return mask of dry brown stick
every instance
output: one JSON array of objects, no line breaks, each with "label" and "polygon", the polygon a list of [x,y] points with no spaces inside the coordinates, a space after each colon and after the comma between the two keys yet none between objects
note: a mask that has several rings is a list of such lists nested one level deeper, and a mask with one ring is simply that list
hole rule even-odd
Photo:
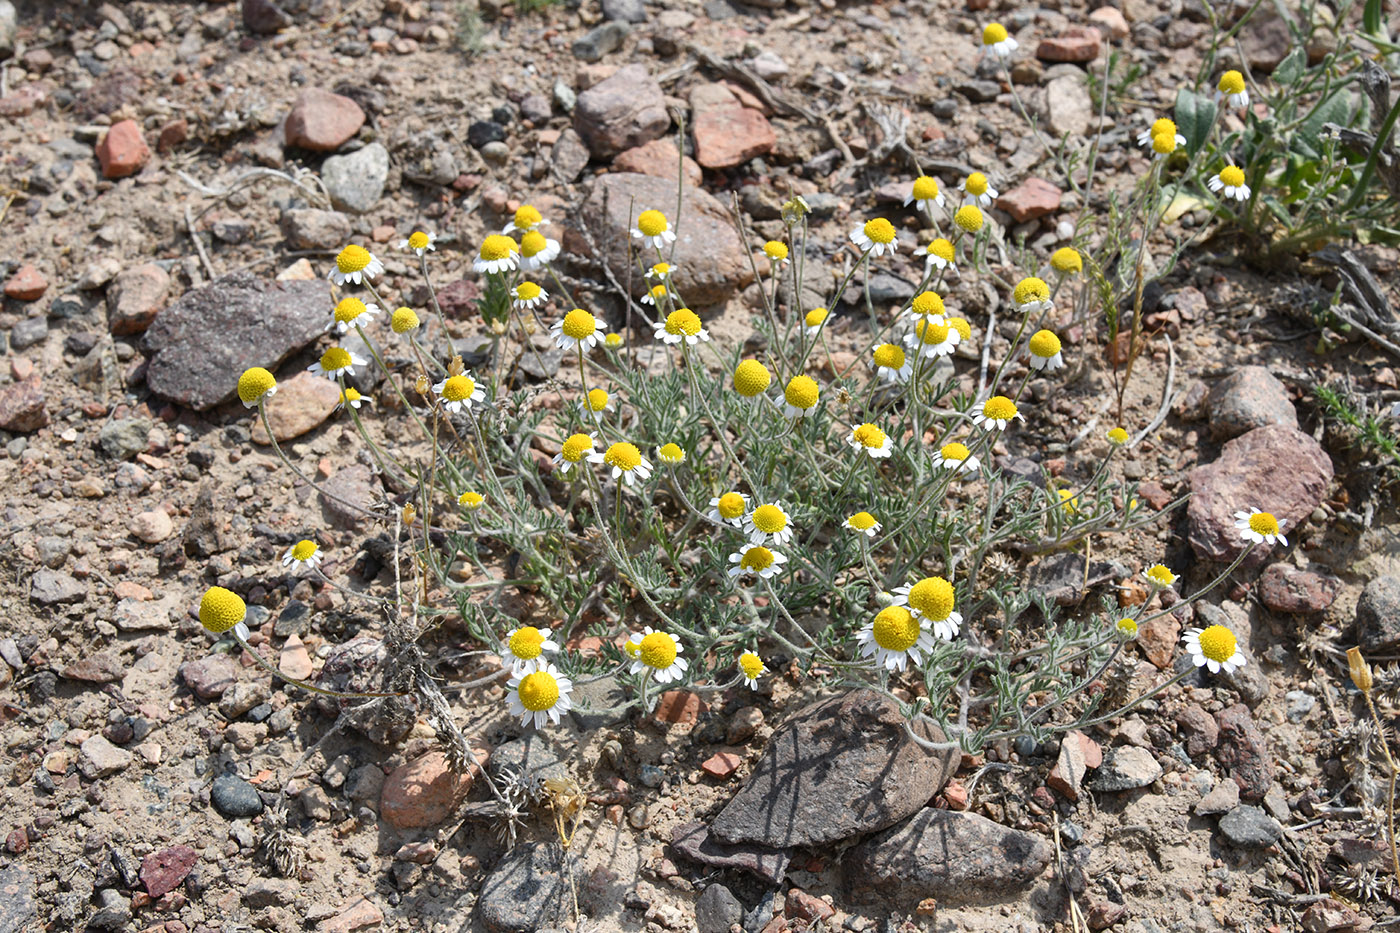
[{"label": "dry brown stick", "polygon": [[201,240],[196,232],[190,206],[187,202],[184,207],[184,217],[187,231],[195,246],[200,260],[211,281],[217,277]]}]

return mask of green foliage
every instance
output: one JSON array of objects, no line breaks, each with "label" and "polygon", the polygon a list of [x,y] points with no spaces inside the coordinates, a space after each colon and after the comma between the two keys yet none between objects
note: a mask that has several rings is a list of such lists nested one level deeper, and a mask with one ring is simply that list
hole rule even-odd
[{"label": "green foliage", "polygon": [[1320,383],[1312,390],[1323,416],[1349,429],[1362,456],[1368,459],[1390,461],[1388,468],[1392,480],[1400,476],[1400,441],[1393,432],[1394,419],[1374,416],[1364,408],[1364,404],[1343,386]]}]

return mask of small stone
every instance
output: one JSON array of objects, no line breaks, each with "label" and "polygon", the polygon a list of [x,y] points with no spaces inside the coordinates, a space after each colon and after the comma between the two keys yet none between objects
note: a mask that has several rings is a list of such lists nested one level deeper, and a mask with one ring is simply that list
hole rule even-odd
[{"label": "small stone", "polygon": [[1362,592],[1357,604],[1355,615],[1357,637],[1360,647],[1366,652],[1388,654],[1400,647],[1400,576],[1379,576],[1369,582]]},{"label": "small stone", "polygon": [[340,250],[351,237],[352,230],[349,218],[340,212],[308,208],[285,210],[281,215],[280,228],[290,247],[294,249],[313,249]]},{"label": "small stone", "polygon": [[163,509],[155,509],[139,513],[132,518],[129,528],[131,532],[137,539],[149,544],[159,543],[169,537],[174,531],[173,521],[167,512]]},{"label": "small stone", "polygon": [[335,208],[355,213],[365,213],[371,211],[382,196],[389,173],[389,153],[380,142],[373,142],[352,153],[328,157],[322,165],[321,176]]},{"label": "small stone", "polygon": [[250,32],[260,35],[272,35],[292,24],[293,20],[274,0],[242,0],[242,18],[244,25]]},{"label": "small stone", "polygon": [[692,88],[690,94],[692,113],[691,129],[697,163],[704,168],[719,169],[735,167],[772,150],[778,139],[768,121],[761,112],[745,106],[729,88],[720,84],[701,84]]},{"label": "small stone", "polygon": [[634,23],[646,22],[646,12],[643,0],[602,0],[602,9],[605,20]]},{"label": "small stone", "polygon": [[1239,805],[1240,797],[1240,786],[1232,780],[1224,780],[1218,782],[1197,804],[1194,811],[1197,815],[1207,816],[1225,813]]},{"label": "small stone", "polygon": [[659,721],[677,725],[692,725],[696,723],[700,714],[708,710],[708,705],[697,693],[681,690],[668,690],[662,694],[657,703],[654,716]]},{"label": "small stone", "polygon": [[1121,41],[1127,39],[1131,34],[1129,25],[1123,15],[1117,8],[1110,6],[1102,6],[1089,14],[1089,19],[1094,26],[1115,41]]},{"label": "small stone", "polygon": [[588,63],[598,62],[606,55],[619,48],[630,33],[631,29],[629,23],[618,21],[608,21],[597,26],[573,42],[571,50],[575,58]]},{"label": "small stone", "polygon": [[1217,384],[1208,394],[1206,402],[1208,409],[1212,436],[1221,439],[1233,438],[1253,429],[1267,425],[1281,425],[1296,429],[1298,424],[1296,411],[1283,384],[1262,366],[1248,366],[1242,368]]},{"label": "small stone", "polygon": [[701,764],[701,769],[711,776],[720,779],[726,779],[733,775],[742,765],[742,758],[736,754],[725,752],[721,752],[714,755]]},{"label": "small stone", "polygon": [[298,635],[292,634],[284,643],[280,655],[278,668],[280,672],[288,677],[300,680],[307,680],[315,670],[306,647]]},{"label": "small stone", "polygon": [[573,126],[593,156],[605,158],[663,136],[671,123],[661,88],[643,65],[633,64],[622,68],[612,76],[579,94],[573,112]]},{"label": "small stone", "polygon": [[381,487],[369,467],[361,464],[355,464],[339,470],[320,484],[323,493],[320,497],[321,506],[328,523],[337,528],[346,529],[357,529],[369,516],[369,512],[375,504]]},{"label": "small stone", "polygon": [[128,336],[144,333],[151,325],[164,306],[171,282],[169,274],[155,263],[146,263],[123,272],[114,279],[107,291],[107,305],[109,329],[113,335]]},{"label": "small stone", "polygon": [[[266,404],[267,415],[276,441],[285,442],[310,432],[327,420],[340,402],[340,390],[335,382],[303,370],[278,385],[278,390]],[[269,444],[267,428],[259,417],[253,423],[251,437],[254,443],[265,446]]]},{"label": "small stone", "polygon": [[286,905],[291,903],[299,894],[299,884],[291,879],[277,878],[255,878],[243,888],[242,897],[243,901],[248,907],[256,909]]},{"label": "small stone", "polygon": [[50,422],[46,406],[47,400],[40,376],[36,374],[26,379],[14,382],[0,389],[0,429],[15,433],[31,433],[44,427]]},{"label": "small stone", "polygon": [[1102,764],[1103,755],[1099,744],[1081,732],[1073,731],[1063,737],[1057,762],[1047,778],[1047,785],[1073,802],[1078,800],[1080,783],[1089,769],[1097,768]]},{"label": "small stone", "polygon": [[[1112,902],[1098,902],[1092,906],[1086,919],[1090,930],[1097,931],[1105,930],[1121,921],[1128,911],[1125,905]],[[1106,7],[1102,9],[1112,9]]]},{"label": "small stone", "polygon": [[[33,877],[18,861],[0,867],[0,929],[19,931],[34,929],[39,922]],[[9,6],[10,38],[13,38],[13,8],[7,0],[0,0],[0,55],[6,51],[5,8]],[[46,917],[57,919],[54,915],[49,914],[46,906]],[[79,913],[72,918],[78,920]]]},{"label": "small stone", "polygon": [[772,884],[777,884],[785,876],[790,860],[788,850],[750,844],[727,845],[716,839],[704,823],[692,822],[677,827],[672,833],[671,845],[681,856],[697,863],[720,869],[735,868],[750,872]]},{"label": "small stone", "polygon": [[80,747],[80,755],[79,768],[83,775],[90,780],[108,776],[123,770],[135,759],[132,753],[113,744],[101,735],[93,735],[83,741]]},{"label": "small stone", "polygon": [[366,897],[362,897],[343,911],[316,924],[315,933],[358,933],[378,928],[383,922],[383,914],[379,907]]},{"label": "small stone", "polygon": [[154,898],[159,898],[174,890],[182,884],[198,860],[198,853],[187,845],[175,845],[161,849],[146,856],[142,861],[140,869],[140,878],[148,894]]},{"label": "small stone", "polygon": [[1303,914],[1301,920],[1301,928],[1307,933],[1362,933],[1372,928],[1373,922],[1352,908],[1334,899],[1328,899],[1310,905]]},{"label": "small stone", "polygon": [[1247,800],[1262,800],[1275,778],[1275,765],[1265,739],[1252,717],[1248,707],[1243,704],[1237,704],[1216,714],[1220,729],[1220,740],[1216,752],[1217,758],[1240,788],[1242,797]]},{"label": "small stone", "polygon": [[1061,200],[1061,190],[1051,182],[1032,176],[1010,190],[1000,195],[996,202],[996,206],[1010,214],[1014,221],[1021,223],[1036,219],[1058,210]]},{"label": "small stone", "polygon": [[55,605],[82,601],[86,597],[87,589],[86,585],[69,574],[45,568],[36,571],[31,578],[30,589],[31,600],[42,605]]},{"label": "small stone", "polygon": [[479,150],[491,142],[505,142],[507,138],[506,126],[493,120],[480,120],[474,122],[469,126],[467,135],[469,144]]},{"label": "small stone", "polygon": [[1060,136],[1065,134],[1084,135],[1096,124],[1096,117],[1084,75],[1061,75],[1050,80],[1046,87],[1047,125],[1053,134]]},{"label": "small stone", "polygon": [[1118,792],[1148,787],[1162,776],[1163,769],[1149,750],[1135,746],[1124,746],[1112,749],[1105,753],[1102,765],[1090,783],[1091,788],[1098,792]]},{"label": "small stone", "polygon": [[551,150],[551,171],[556,178],[565,183],[571,183],[577,180],[590,161],[590,154],[581,136],[574,129],[570,128],[563,131]]},{"label": "small stone", "polygon": [[157,151],[164,154],[184,143],[188,137],[188,121],[184,119],[178,119],[165,124],[159,132],[157,140]]},{"label": "small stone", "polygon": [[6,297],[20,301],[34,301],[42,297],[48,286],[48,282],[41,272],[34,266],[26,263],[20,266],[7,280],[4,287],[4,293]]},{"label": "small stone", "polygon": [[657,139],[622,152],[613,159],[612,170],[622,172],[631,172],[663,178],[676,179],[678,171],[683,171],[685,183],[694,186],[700,185],[703,177],[701,167],[688,156],[678,159],[678,151],[674,142],[667,139]]},{"label": "small stone", "polygon": [[1246,804],[1236,806],[1221,818],[1219,824],[1222,834],[1233,844],[1246,848],[1266,848],[1274,844],[1282,834],[1283,830],[1279,823],[1259,807]]},{"label": "small stone", "polygon": [[1261,600],[1267,607],[1277,612],[1298,613],[1311,613],[1324,611],[1333,603],[1341,588],[1341,580],[1329,574],[1302,570],[1285,563],[1275,563],[1266,568],[1258,583],[1258,593]]},{"label": "small stone", "polygon": [[1092,27],[1071,27],[1059,36],[1042,39],[1037,46],[1036,57],[1043,61],[1084,63],[1093,61],[1098,55],[1101,42],[1101,36],[1098,30]]},{"label": "small stone", "polygon": [[752,738],[764,724],[764,716],[762,710],[757,707],[750,706],[739,709],[731,716],[726,734],[726,744],[733,745],[740,745]]},{"label": "small stone", "polygon": [[222,694],[219,704],[219,711],[226,719],[233,720],[242,716],[269,699],[270,691],[265,682],[260,680],[238,681],[228,690]]},{"label": "small stone", "polygon": [[149,420],[142,418],[128,418],[110,422],[99,432],[99,443],[104,453],[110,458],[120,461],[128,460],[147,449],[152,425]]},{"label": "small stone", "polygon": [[214,779],[211,791],[211,799],[215,808],[228,819],[234,819],[254,817],[262,813],[264,805],[260,796],[253,785],[233,774],[225,773]]},{"label": "small stone", "polygon": [[1179,711],[1176,716],[1176,723],[1183,736],[1185,750],[1190,758],[1195,759],[1206,753],[1214,750],[1218,744],[1220,728],[1214,717],[1197,705],[1192,704]]},{"label": "small stone", "polygon": [[[10,347],[12,351],[20,351],[41,343],[48,337],[48,324],[45,317],[34,317],[21,320],[12,328],[10,336]],[[28,373],[20,378],[28,378]]]},{"label": "small stone", "polygon": [[707,886],[695,903],[695,917],[698,933],[730,933],[731,926],[742,921],[744,912],[741,904],[728,888],[718,882]]},{"label": "small stone", "polygon": [[443,752],[433,751],[401,766],[389,775],[385,782],[381,798],[381,814],[388,823],[397,829],[414,829],[434,826],[447,819],[465,798],[473,783],[471,772],[459,774],[452,771]]},{"label": "small stone", "polygon": [[144,139],[140,126],[134,120],[123,120],[111,126],[97,147],[96,153],[104,178],[117,179],[129,176],[139,171],[150,158],[151,152]]},{"label": "small stone", "polygon": [[237,669],[233,661],[225,654],[214,654],[201,659],[183,663],[179,669],[179,676],[183,681],[201,700],[217,700],[237,682]]},{"label": "small stone", "polygon": [[356,134],[366,121],[365,113],[357,103],[350,98],[313,87],[299,92],[285,121],[285,136],[288,145],[316,151],[334,151]]},{"label": "small stone", "polygon": [[109,652],[102,652],[97,654],[83,657],[63,669],[61,676],[67,680],[74,680],[92,683],[111,683],[121,680],[127,671],[119,656]]},{"label": "small stone", "polygon": [[565,917],[566,904],[572,903],[569,883],[564,872],[567,853],[560,845],[550,842],[520,843],[508,852],[482,882],[476,908],[478,917],[490,933],[534,933],[555,925]]},{"label": "small stone", "polygon": [[787,918],[814,923],[827,920],[835,914],[834,908],[825,901],[797,888],[793,888],[788,891],[785,901],[784,913]]}]

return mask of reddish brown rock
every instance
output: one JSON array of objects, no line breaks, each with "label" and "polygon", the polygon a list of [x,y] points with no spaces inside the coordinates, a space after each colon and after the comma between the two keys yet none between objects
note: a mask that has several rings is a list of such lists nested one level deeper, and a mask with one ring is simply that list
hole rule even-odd
[{"label": "reddish brown rock", "polygon": [[29,433],[45,427],[50,421],[46,406],[46,397],[40,376],[36,374],[24,380],[12,383],[0,390],[0,429],[17,433]]},{"label": "reddish brown rock", "polygon": [[179,676],[199,698],[206,700],[216,700],[235,684],[237,676],[237,669],[233,661],[225,654],[216,654],[182,664],[179,669]]},{"label": "reddish brown rock", "polygon": [[778,139],[767,119],[760,111],[745,106],[729,88],[718,84],[702,84],[692,88],[690,95],[692,114],[691,132],[695,145],[696,160],[703,168],[718,169],[735,167],[772,150]]},{"label": "reddish brown rock", "polygon": [[720,779],[726,779],[735,773],[743,763],[739,755],[727,752],[721,752],[714,755],[701,764],[701,769],[710,776]]},{"label": "reddish brown rock", "polygon": [[708,710],[708,704],[697,694],[683,690],[668,690],[659,698],[654,715],[658,721],[679,725],[694,725],[700,714]]},{"label": "reddish brown rock", "polygon": [[1050,182],[1037,177],[1032,177],[999,196],[995,205],[1010,214],[1014,221],[1021,223],[1044,216],[1058,209],[1061,202],[1061,190]]},{"label": "reddish brown rock", "polygon": [[1176,650],[1177,642],[1181,632],[1181,624],[1171,613],[1144,620],[1139,627],[1137,643],[1147,660],[1160,670],[1166,670],[1171,667]]},{"label": "reddish brown rock", "polygon": [[1063,737],[1057,762],[1047,778],[1046,784],[1073,802],[1078,800],[1080,783],[1089,769],[1097,769],[1102,763],[1102,751],[1099,744],[1080,731],[1073,731]]},{"label": "reddish brown rock", "polygon": [[633,64],[619,70],[614,74],[579,93],[573,117],[573,127],[593,157],[605,158],[661,137],[672,124],[662,89],[643,65]]},{"label": "reddish brown rock", "polygon": [[97,146],[96,154],[102,169],[103,177],[109,179],[123,178],[138,172],[150,158],[151,152],[144,139],[139,125],[134,120],[124,120],[113,125]]},{"label": "reddish brown rock", "polygon": [[[612,165],[614,171],[631,172],[658,177],[674,179],[682,168],[675,143],[671,140],[657,139],[625,151],[614,158]],[[702,181],[702,170],[694,160],[687,156],[683,160],[684,183],[698,187]]]},{"label": "reddish brown rock", "polygon": [[318,151],[334,151],[356,134],[367,118],[355,100],[315,87],[305,89],[298,94],[285,121],[285,137],[288,145]]},{"label": "reddish brown rock", "polygon": [[140,878],[151,898],[158,898],[178,887],[188,875],[198,860],[198,852],[186,845],[176,845],[165,848],[146,856],[142,861],[140,869]]},{"label": "reddish brown rock", "polygon": [[47,98],[47,92],[40,84],[27,84],[14,91],[5,97],[0,99],[0,117],[15,118],[29,115]]},{"label": "reddish brown rock", "polygon": [[1263,604],[1276,612],[1305,613],[1320,612],[1330,606],[1340,591],[1341,581],[1336,577],[1326,574],[1302,570],[1287,564],[1277,563],[1268,567],[1261,576],[1258,583],[1258,592]]},{"label": "reddish brown rock", "polygon": [[21,301],[34,301],[41,297],[47,289],[48,282],[41,272],[31,264],[26,263],[18,268],[5,283],[4,290],[5,297]]},{"label": "reddish brown rock", "polygon": [[1173,500],[1174,496],[1158,483],[1153,481],[1147,481],[1140,484],[1138,488],[1138,495],[1143,498],[1152,509],[1159,511],[1164,508]]},{"label": "reddish brown rock", "polygon": [[1059,36],[1042,39],[1037,48],[1036,57],[1043,61],[1084,63],[1093,61],[1098,55],[1102,39],[1098,29],[1091,27],[1071,27]]},{"label": "reddish brown rock", "polygon": [[811,923],[821,920],[825,920],[833,916],[835,912],[834,908],[824,901],[797,888],[791,888],[787,895],[784,912],[787,918],[807,921]]},{"label": "reddish brown rock", "polygon": [[381,797],[381,814],[395,829],[416,829],[434,826],[448,818],[466,796],[472,785],[471,773],[458,774],[452,771],[443,752],[433,751],[399,767],[386,778]]},{"label": "reddish brown rock", "polygon": [[1216,720],[1197,705],[1193,704],[1185,707],[1177,713],[1175,718],[1177,726],[1183,737],[1183,745],[1189,757],[1194,759],[1214,749],[1219,741],[1220,728]]},{"label": "reddish brown rock", "polygon": [[157,141],[157,152],[165,153],[185,142],[188,137],[188,122],[184,119],[178,119],[167,124],[161,128]]},{"label": "reddish brown rock", "polygon": [[1255,722],[1248,707],[1243,704],[1237,704],[1216,714],[1220,730],[1220,739],[1216,752],[1218,760],[1228,771],[1231,778],[1239,785],[1242,799],[1261,800],[1269,790],[1275,775],[1275,765],[1265,739]]},{"label": "reddish brown rock", "polygon": [[169,274],[160,266],[154,263],[146,263],[127,270],[118,275],[107,288],[107,302],[109,329],[113,335],[130,336],[145,333],[165,305],[171,282]]},{"label": "reddish brown rock", "polygon": [[[302,371],[278,385],[277,393],[266,403],[268,418],[277,441],[284,442],[307,433],[326,421],[340,402],[340,391],[336,383],[306,371]],[[270,443],[266,428],[260,418],[254,421],[251,436],[255,443],[266,446]]]},{"label": "reddish brown rock", "polygon": [[377,929],[383,922],[383,912],[368,898],[362,897],[336,916],[321,921],[315,928],[315,933],[356,933]]}]

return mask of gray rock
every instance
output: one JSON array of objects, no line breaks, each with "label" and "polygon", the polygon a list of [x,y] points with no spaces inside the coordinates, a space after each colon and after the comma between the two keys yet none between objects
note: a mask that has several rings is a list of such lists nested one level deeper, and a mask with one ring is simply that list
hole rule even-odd
[{"label": "gray rock", "polygon": [[1135,746],[1123,746],[1105,751],[1104,761],[1090,782],[1091,789],[1100,792],[1117,792],[1137,789],[1149,786],[1162,776],[1163,769],[1149,750]]},{"label": "gray rock", "polygon": [[128,460],[147,449],[152,422],[146,419],[132,418],[113,421],[104,426],[99,435],[99,442],[105,454],[115,460],[123,461]]},{"label": "gray rock", "polygon": [[323,334],[332,304],[327,280],[271,282],[247,272],[235,272],[217,279],[208,286],[187,293],[161,313],[144,338],[145,348],[152,353],[147,372],[147,384],[157,395],[202,412],[234,398],[239,375],[250,366],[261,366],[274,370],[285,359]]},{"label": "gray rock", "polygon": [[1085,135],[1096,123],[1092,100],[1083,76],[1063,75],[1049,81],[1046,87],[1047,126],[1055,136],[1072,135]]},{"label": "gray rock", "polygon": [[791,859],[788,851],[760,845],[746,844],[729,845],[718,841],[704,823],[692,822],[677,827],[672,834],[671,845],[682,857],[706,866],[723,869],[733,868],[748,871],[772,884],[777,884],[784,878]]},{"label": "gray rock", "polygon": [[[857,690],[802,710],[772,734],[750,778],[710,825],[719,841],[731,844],[749,842],[779,848],[832,843],[883,829],[918,811],[943,785],[960,760],[956,751],[930,752],[917,745],[905,731],[905,720],[896,702],[870,690]],[[923,739],[942,743],[946,738],[934,727],[924,723],[918,727]]]},{"label": "gray rock", "polygon": [[85,598],[87,591],[86,585],[69,574],[45,568],[35,572],[31,578],[30,599],[42,605],[54,605],[80,601]]},{"label": "gray rock", "polygon": [[1283,828],[1275,819],[1259,807],[1245,804],[1234,807],[1220,819],[1219,826],[1223,835],[1232,843],[1238,846],[1248,848],[1265,848],[1275,843],[1282,834]]},{"label": "gray rock", "polygon": [[495,165],[504,165],[509,161],[511,153],[510,147],[506,143],[499,141],[492,141],[483,145],[480,149],[481,156],[489,163]]},{"label": "gray rock", "polygon": [[254,878],[243,891],[243,902],[253,909],[286,905],[295,900],[300,891],[300,885],[291,879],[277,878]]},{"label": "gray rock", "polygon": [[1364,651],[1375,653],[1390,653],[1400,646],[1400,576],[1380,576],[1369,582],[1364,589],[1358,601],[1355,616],[1357,640]]},{"label": "gray rock", "polygon": [[555,103],[566,113],[572,113],[577,103],[577,95],[571,86],[561,78],[553,85],[552,96]]},{"label": "gray rock", "polygon": [[50,420],[46,405],[47,397],[40,375],[36,373],[27,379],[12,383],[0,389],[0,429],[17,433],[27,433],[36,431],[48,424]]},{"label": "gray rock", "polygon": [[1249,708],[1242,704],[1237,704],[1215,714],[1221,731],[1216,751],[1217,758],[1240,788],[1242,797],[1247,800],[1262,800],[1272,785],[1275,775],[1275,764],[1264,737],[1255,722]]},{"label": "gray rock", "polygon": [[251,784],[235,775],[226,773],[216,778],[213,783],[211,791],[211,799],[216,809],[227,818],[232,819],[253,817],[262,813],[264,805],[256,789]]},{"label": "gray rock", "polygon": [[[906,301],[915,294],[916,285],[903,278],[883,272],[876,272],[869,280],[870,301],[878,308]],[[865,288],[852,286],[843,295],[843,300],[846,304],[860,306],[865,303]]]},{"label": "gray rock", "polygon": [[133,754],[113,744],[101,735],[93,735],[83,741],[80,746],[79,768],[83,776],[91,780],[111,775],[121,771],[128,767],[134,759]]},{"label": "gray rock", "polygon": [[610,21],[602,23],[574,41],[571,47],[572,54],[581,61],[593,63],[601,60],[604,56],[620,47],[632,29],[627,22]]},{"label": "gray rock", "polygon": [[530,731],[521,738],[503,743],[492,751],[488,766],[494,777],[503,778],[508,774],[540,781],[552,778],[566,779],[569,773],[567,767],[545,737],[537,731]]},{"label": "gray rock", "polygon": [[722,884],[715,883],[707,886],[695,903],[695,916],[698,933],[729,933],[731,925],[742,922],[744,912],[742,906],[735,896]]},{"label": "gray rock", "polygon": [[117,930],[125,926],[133,917],[129,899],[114,888],[106,888],[98,893],[99,908],[87,922],[87,927],[103,930]]},{"label": "gray rock", "polygon": [[[18,931],[36,928],[38,921],[37,907],[34,896],[34,883],[32,875],[17,863],[0,867],[0,929]],[[3,7],[10,5],[4,0],[0,0],[0,19],[4,18]],[[1,30],[4,22],[0,22]]]},{"label": "gray rock", "polygon": [[1283,384],[1262,366],[1249,366],[1242,368],[1217,384],[1209,393],[1206,401],[1212,435],[1218,438],[1233,438],[1253,429],[1267,425],[1281,425],[1297,429],[1298,424],[1296,411]]},{"label": "gray rock", "polygon": [[597,680],[576,681],[571,697],[574,704],[570,714],[578,728],[585,732],[595,731],[625,721],[630,713],[626,710],[606,712],[624,704],[629,696],[616,676],[610,675]]},{"label": "gray rock", "polygon": [[333,527],[344,529],[356,529],[369,517],[366,513],[376,502],[381,487],[369,467],[357,463],[339,470],[322,483],[321,488],[330,495],[319,495],[324,516]]},{"label": "gray rock", "polygon": [[445,139],[434,133],[427,132],[413,135],[394,151],[396,162],[401,166],[403,178],[419,184],[445,186],[454,182],[460,173],[460,168],[451,146]]},{"label": "gray rock", "polygon": [[1031,883],[1046,867],[1055,853],[1052,846],[1040,837],[1001,825],[974,813],[925,808],[909,821],[859,844],[844,860],[846,875],[854,888],[876,888],[882,894],[900,902],[914,902],[936,896],[940,902],[954,902],[1002,892]]},{"label": "gray rock", "polygon": [[589,150],[577,132],[571,128],[564,131],[551,149],[551,170],[557,180],[566,183],[572,183],[578,179],[590,160]]},{"label": "gray rock", "polygon": [[606,20],[633,23],[643,23],[646,19],[646,13],[644,0],[602,0],[602,10]]},{"label": "gray rock", "polygon": [[521,115],[524,119],[529,120],[537,124],[542,124],[548,121],[553,115],[550,97],[540,93],[533,93],[525,96],[520,102]]},{"label": "gray rock", "polygon": [[256,34],[271,35],[292,24],[292,19],[279,5],[271,0],[242,0],[242,17],[245,28]]},{"label": "gray rock", "polygon": [[48,325],[45,317],[33,317],[22,320],[12,328],[10,336],[10,345],[12,350],[19,351],[44,341],[48,333]]},{"label": "gray rock", "polygon": [[227,654],[213,654],[201,659],[185,662],[180,667],[178,671],[180,678],[201,700],[217,700],[237,682],[237,667]]},{"label": "gray rock", "polygon": [[970,78],[959,82],[954,86],[955,90],[962,94],[974,103],[979,103],[995,101],[1001,92],[1001,84],[997,81]]},{"label": "gray rock", "polygon": [[1217,783],[1197,804],[1194,811],[1198,815],[1205,816],[1225,813],[1239,805],[1240,795],[1239,785],[1232,780],[1224,780]]},{"label": "gray rock", "polygon": [[280,228],[290,247],[297,250],[316,249],[341,249],[348,241],[352,233],[350,221],[345,215],[337,211],[303,208],[283,211],[280,221]]},{"label": "gray rock", "polygon": [[1305,690],[1294,690],[1285,694],[1285,699],[1287,703],[1286,717],[1288,721],[1295,724],[1303,722],[1316,705],[1316,698]]},{"label": "gray rock", "polygon": [[[1118,580],[1131,575],[1124,566],[1115,561],[1093,561],[1085,574],[1085,557],[1070,552],[1043,558],[1029,569],[1029,578],[1032,591],[1060,606],[1079,606],[1092,588]],[[1033,464],[1037,479],[1040,471],[1039,464]]]},{"label": "gray rock", "polygon": [[321,176],[334,207],[355,213],[365,213],[371,210],[382,196],[389,172],[389,153],[381,143],[373,142],[352,153],[327,157],[322,166]]},{"label": "gray rock", "polygon": [[534,933],[544,927],[559,923],[567,917],[570,887],[564,872],[566,853],[557,843],[536,842],[520,844],[505,855],[482,883],[477,906],[478,919],[493,933]]},{"label": "gray rock", "polygon": [[642,64],[631,64],[578,95],[573,114],[573,126],[594,157],[605,158],[661,137],[670,128],[671,122],[661,87]]}]

